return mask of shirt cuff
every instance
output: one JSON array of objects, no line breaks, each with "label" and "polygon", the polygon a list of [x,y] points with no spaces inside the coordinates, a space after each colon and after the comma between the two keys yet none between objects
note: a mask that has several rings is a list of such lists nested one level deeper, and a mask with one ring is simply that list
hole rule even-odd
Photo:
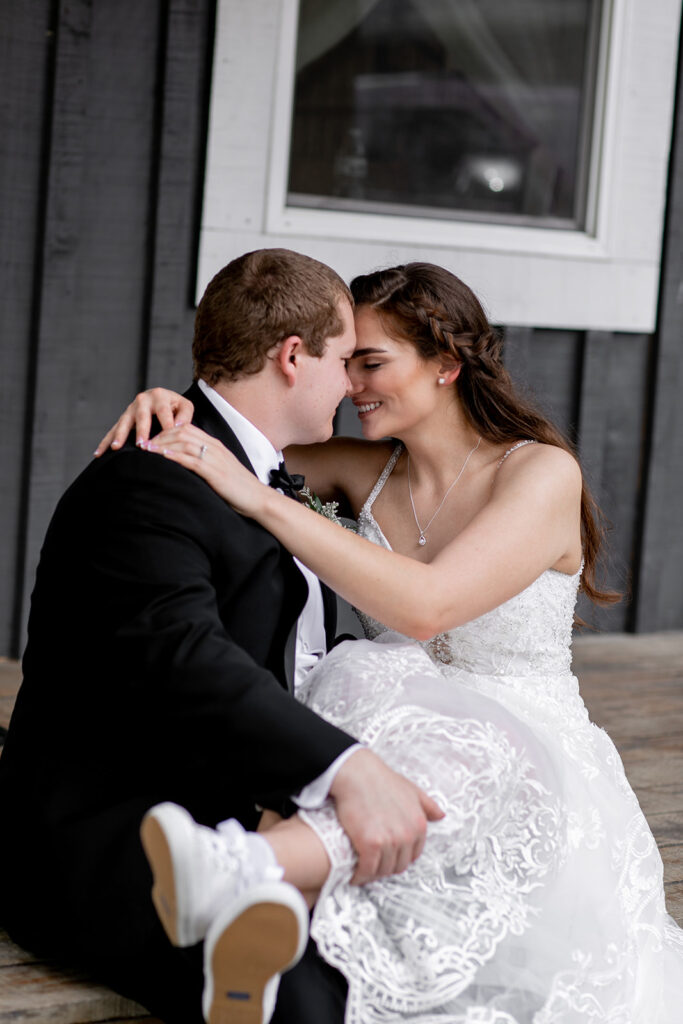
[{"label": "shirt cuff", "polygon": [[361,744],[356,743],[348,748],[317,778],[302,788],[299,794],[292,797],[292,801],[299,807],[308,810],[318,809],[323,805],[328,797],[330,789],[339,770],[349,757],[359,749],[363,749]]}]

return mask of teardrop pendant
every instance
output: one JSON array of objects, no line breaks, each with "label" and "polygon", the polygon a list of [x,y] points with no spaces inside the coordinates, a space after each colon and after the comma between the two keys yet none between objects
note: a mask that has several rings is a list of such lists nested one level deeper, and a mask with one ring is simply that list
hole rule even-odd
[{"label": "teardrop pendant", "polygon": [[443,497],[423,530],[418,519],[413,498],[410,470],[410,455],[408,452],[407,461],[407,477],[409,497],[415,523],[419,532],[418,545],[423,547],[426,543],[425,531],[429,528],[443,506],[446,499],[461,477],[468,464],[471,457],[477,450],[481,443],[481,436],[477,439],[477,443],[469,452],[466,457],[458,474],[447,489]]}]

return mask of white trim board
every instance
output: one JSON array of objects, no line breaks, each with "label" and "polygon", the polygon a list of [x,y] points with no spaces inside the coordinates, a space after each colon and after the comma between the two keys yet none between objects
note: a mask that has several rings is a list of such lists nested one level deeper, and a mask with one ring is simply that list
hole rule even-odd
[{"label": "white trim board", "polygon": [[602,68],[603,109],[592,171],[592,232],[286,207],[286,191],[298,0],[218,0],[218,5],[204,199],[198,262],[197,297],[221,265],[253,248],[283,246],[305,252],[333,266],[346,279],[378,267],[418,259],[445,265],[474,288],[497,323],[544,327],[649,332],[655,325],[681,10],[681,0],[606,0]]}]

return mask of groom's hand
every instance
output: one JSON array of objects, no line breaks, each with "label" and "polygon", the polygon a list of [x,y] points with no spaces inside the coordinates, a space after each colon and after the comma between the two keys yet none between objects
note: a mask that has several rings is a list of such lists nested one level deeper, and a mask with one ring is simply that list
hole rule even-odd
[{"label": "groom's hand", "polygon": [[421,854],[426,836],[427,822],[441,819],[445,814],[432,799],[414,784],[388,767],[382,760],[369,750],[361,749],[350,756],[336,775],[329,794],[335,799],[337,815],[358,855],[358,864],[351,884],[363,884],[374,879],[402,871]]}]

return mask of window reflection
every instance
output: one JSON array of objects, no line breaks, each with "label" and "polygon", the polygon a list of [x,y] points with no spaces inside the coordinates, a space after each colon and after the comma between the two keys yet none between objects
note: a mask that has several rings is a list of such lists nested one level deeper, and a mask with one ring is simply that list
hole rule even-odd
[{"label": "window reflection", "polygon": [[601,0],[301,0],[290,160],[288,204],[384,213],[524,222],[583,227]]}]

